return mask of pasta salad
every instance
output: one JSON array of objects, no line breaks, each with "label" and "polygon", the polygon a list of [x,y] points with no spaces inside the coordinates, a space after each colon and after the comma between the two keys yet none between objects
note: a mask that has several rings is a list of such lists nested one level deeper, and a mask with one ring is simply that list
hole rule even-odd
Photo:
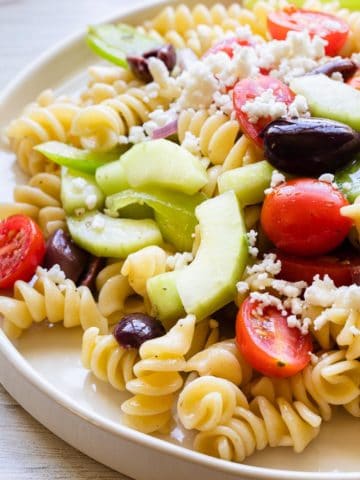
[{"label": "pasta salad", "polygon": [[50,90],[44,92],[7,126],[6,136],[20,168],[29,178],[26,184],[15,186],[13,203],[0,203],[0,311],[4,333],[15,339],[40,322],[82,328],[81,362],[95,377],[130,395],[121,405],[122,423],[145,433],[168,433],[177,423],[190,433],[195,451],[240,463],[258,449],[287,446],[300,453],[319,433],[322,423],[329,421],[335,408],[343,408],[351,415],[360,418],[360,13],[354,0],[338,2],[269,0],[249,0],[244,3],[168,7],[142,25],[111,24],[89,26],[86,41],[103,62],[90,67],[87,88],[70,96],[59,96]]}]

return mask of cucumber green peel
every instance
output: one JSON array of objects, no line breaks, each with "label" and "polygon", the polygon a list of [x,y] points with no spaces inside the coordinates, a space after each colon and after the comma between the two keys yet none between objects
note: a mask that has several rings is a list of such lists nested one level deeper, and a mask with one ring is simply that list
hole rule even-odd
[{"label": "cucumber green peel", "polygon": [[147,291],[152,305],[158,317],[167,329],[182,314],[183,310],[196,316],[198,321],[205,318],[231,301],[234,297],[236,289],[235,285],[240,280],[248,260],[248,245],[243,217],[235,195],[233,191],[229,191],[202,203],[196,209],[196,215],[199,221],[201,236],[201,241],[199,249],[193,262],[183,269],[165,273],[151,278],[147,283]]},{"label": "cucumber green peel", "polygon": [[355,199],[360,195],[360,156],[359,156],[353,160],[346,166],[335,174],[335,182],[344,195],[350,203],[354,203]]},{"label": "cucumber green peel", "polygon": [[101,25],[89,26],[86,40],[88,44],[95,53],[101,57],[111,62],[124,68],[128,68],[128,64],[126,57],[132,55],[139,55],[159,47],[162,43],[138,32],[135,28],[125,24],[107,24]]},{"label": "cucumber green peel", "polygon": [[[147,246],[154,245],[159,245],[163,242],[161,234],[155,222],[149,219],[145,220],[119,219],[112,218],[99,212],[94,211],[86,214],[80,217],[71,216],[67,218],[67,223],[71,237],[76,244],[92,254],[101,257],[112,257],[125,259],[128,255]],[[100,228],[96,225],[100,223]]]},{"label": "cucumber green peel", "polygon": [[106,195],[112,195],[128,188],[142,189],[146,188],[161,188],[184,193],[190,195],[197,193],[208,181],[206,170],[198,158],[180,146],[168,140],[160,139],[136,144],[132,147],[116,161],[100,167],[96,172],[96,180],[99,185]]},{"label": "cucumber green peel", "polygon": [[50,141],[36,146],[34,149],[42,154],[47,158],[57,164],[63,166],[87,173],[95,173],[96,169],[110,162],[117,160],[129,147],[123,146],[117,148],[109,152],[94,152],[80,149],[58,141]]},{"label": "cucumber green peel", "polygon": [[264,190],[270,187],[271,179],[274,169],[266,160],[227,171],[220,175],[218,179],[218,184],[219,192],[223,193],[232,189],[235,193],[241,206],[243,207],[260,203],[264,200]]},{"label": "cucumber green peel", "polygon": [[135,190],[127,190],[111,196],[107,198],[106,203],[107,208],[106,213],[112,216],[121,215],[121,209],[130,205],[137,204],[145,204],[153,209],[155,220],[165,240],[173,245],[178,250],[183,251],[187,251],[191,250],[193,242],[192,233],[193,235],[197,220],[195,214],[195,208],[206,199],[205,195],[201,193],[191,196],[177,192],[173,192],[160,189],[148,189],[143,191]]}]

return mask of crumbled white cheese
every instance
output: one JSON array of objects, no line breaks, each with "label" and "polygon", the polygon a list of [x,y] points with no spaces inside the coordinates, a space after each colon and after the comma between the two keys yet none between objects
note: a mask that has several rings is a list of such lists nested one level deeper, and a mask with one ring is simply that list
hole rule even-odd
[{"label": "crumbled white cheese", "polygon": [[329,173],[325,173],[321,175],[320,176],[318,179],[323,182],[325,182],[331,184],[334,182],[334,178],[335,178],[333,174]]},{"label": "crumbled white cheese", "polygon": [[315,275],[313,283],[306,289],[304,296],[308,304],[324,307],[330,307],[334,303],[337,289],[332,279],[327,275],[321,280],[319,275]]},{"label": "crumbled white cheese", "polygon": [[188,264],[192,262],[194,258],[191,252],[184,252],[182,253],[178,252],[173,255],[174,256],[169,256],[166,261],[166,265],[168,270],[179,270],[185,268]]},{"label": "crumbled white cheese", "polygon": [[141,143],[150,139],[146,135],[142,126],[134,126],[130,128],[129,135],[128,140],[129,138],[129,142],[134,144]]},{"label": "crumbled white cheese", "polygon": [[276,170],[275,169],[272,173],[270,186],[271,188],[275,188],[276,187],[282,183],[284,183],[286,180],[285,176],[283,174]]},{"label": "crumbled white cheese", "polygon": [[[155,84],[159,87],[158,95],[160,91],[162,98],[167,98],[173,100],[177,98],[180,92],[179,86],[176,79],[170,76],[170,74],[165,64],[159,59],[155,57],[150,57],[148,60],[148,67],[151,74],[153,78]],[[150,93],[151,91],[149,88],[148,90]]]},{"label": "crumbled white cheese", "polygon": [[309,108],[307,101],[305,97],[301,95],[296,95],[296,96],[293,102],[289,105],[288,110],[288,114],[289,116],[294,118],[298,118],[310,115]]},{"label": "crumbled white cheese", "polygon": [[37,267],[36,272],[36,276],[39,278],[47,278],[53,282],[57,284],[62,284],[65,282],[66,278],[65,274],[61,269],[59,264],[55,264],[49,269],[43,268],[40,266]]},{"label": "crumbled white cheese", "polygon": [[352,185],[350,182],[345,182],[342,184],[342,188],[347,191],[351,189]]},{"label": "crumbled white cheese", "polygon": [[104,229],[105,225],[105,219],[100,215],[95,215],[92,221],[91,226],[94,230],[100,231]]},{"label": "crumbled white cheese", "polygon": [[205,62],[199,61],[190,65],[189,70],[184,71],[178,78],[177,81],[182,90],[180,96],[176,102],[180,109],[192,108],[196,109],[207,108],[211,105],[215,92],[219,90],[219,83],[209,66]]},{"label": "crumbled white cheese", "polygon": [[201,152],[200,148],[199,139],[194,135],[190,132],[188,130],[185,134],[185,137],[181,145],[182,147],[186,149],[191,153],[197,156],[200,156]]},{"label": "crumbled white cheese", "polygon": [[245,281],[240,281],[236,283],[236,288],[239,294],[244,294],[249,290],[249,286],[247,282]]},{"label": "crumbled white cheese", "polygon": [[252,229],[247,234],[248,243],[249,245],[248,250],[250,255],[254,257],[257,257],[259,250],[256,246],[256,243],[258,232]]},{"label": "crumbled white cheese", "polygon": [[220,110],[218,111],[220,111],[229,116],[234,112],[233,102],[231,93],[227,93],[223,94],[218,91],[214,93],[213,98],[215,106]]},{"label": "crumbled white cheese", "polygon": [[246,113],[248,118],[249,122],[255,124],[262,118],[267,118],[273,120],[287,115],[287,105],[283,102],[278,101],[274,95],[273,89],[266,89],[262,94],[258,96],[253,99],[247,101],[241,108],[242,112]]}]

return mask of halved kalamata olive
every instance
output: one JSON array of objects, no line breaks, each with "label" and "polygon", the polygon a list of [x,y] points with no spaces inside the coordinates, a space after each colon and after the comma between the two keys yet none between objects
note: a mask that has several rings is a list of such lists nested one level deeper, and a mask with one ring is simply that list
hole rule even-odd
[{"label": "halved kalamata olive", "polygon": [[76,283],[82,274],[88,262],[89,254],[73,243],[69,235],[61,229],[54,232],[47,240],[45,257],[43,264],[45,268],[51,268],[53,265],[58,264],[67,277]]},{"label": "halved kalamata olive", "polygon": [[360,134],[347,125],[331,120],[320,118],[300,118],[296,119],[282,119],[276,120],[267,125],[260,135],[264,141],[265,158],[275,167],[285,172],[300,175],[317,176],[323,173],[333,172],[348,162],[354,154],[360,151]]},{"label": "halved kalamata olive", "polygon": [[162,324],[153,317],[142,313],[133,313],[124,316],[115,328],[113,334],[118,343],[125,348],[139,348],[145,341],[165,335],[165,330]]},{"label": "halved kalamata olive", "polygon": [[166,66],[170,73],[174,67],[176,63],[176,51],[172,45],[168,44],[144,53],[142,55],[134,56],[128,56],[127,61],[132,71],[136,77],[143,81],[147,83],[152,81],[152,76],[150,72],[148,67],[148,63],[147,59],[154,57],[160,59]]},{"label": "halved kalamata olive", "polygon": [[95,284],[96,278],[101,269],[105,266],[105,259],[100,257],[92,256],[89,262],[86,266],[85,270],[79,280],[78,284],[82,286],[87,286],[94,294],[96,291]]},{"label": "halved kalamata olive", "polygon": [[309,72],[309,75],[323,74],[331,77],[333,73],[340,73],[345,81],[353,76],[357,70],[357,66],[355,62],[347,58],[337,58],[320,66]]}]

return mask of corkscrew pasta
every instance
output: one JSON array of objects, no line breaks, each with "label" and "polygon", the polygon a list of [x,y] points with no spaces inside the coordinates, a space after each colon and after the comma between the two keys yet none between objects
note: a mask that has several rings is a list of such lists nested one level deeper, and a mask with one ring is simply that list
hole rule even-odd
[{"label": "corkscrew pasta", "polygon": [[[141,25],[95,25],[89,28],[87,42],[104,61],[90,67],[84,87],[68,97],[46,89],[7,126],[5,136],[27,181],[14,187],[13,202],[0,202],[0,314],[3,331],[14,340],[39,323],[78,327],[83,335],[78,355],[88,379],[104,382],[122,394],[118,421],[145,434],[184,436],[197,452],[238,463],[266,447],[290,447],[299,454],[318,436],[323,422],[329,422],[337,408],[360,419],[360,293],[357,257],[349,243],[360,250],[360,200],[357,176],[360,171],[360,123],[358,111],[360,84],[360,11],[341,8],[337,2],[298,0],[310,30],[295,22],[285,33],[277,30],[276,15],[299,13],[289,0],[246,0],[229,4],[177,3],[164,8]],[[24,218],[33,229],[5,230],[9,219]],[[38,244],[30,252],[34,266],[23,253],[28,240]],[[305,201],[303,196],[321,187],[321,196]],[[21,264],[13,273],[10,267],[21,257]],[[274,202],[284,197],[294,201],[287,204]],[[348,111],[336,110],[343,100]],[[316,19],[308,22],[309,9]],[[292,187],[292,194],[278,194]],[[310,190],[298,186],[305,181]]]},{"label": "corkscrew pasta", "polygon": [[84,333],[82,343],[82,348],[81,359],[83,367],[89,370],[99,379],[109,383],[113,387],[118,390],[124,390],[126,383],[134,377],[133,371],[133,367],[137,360],[137,349],[126,349],[120,346],[112,334],[100,335],[98,327],[90,327]]}]

